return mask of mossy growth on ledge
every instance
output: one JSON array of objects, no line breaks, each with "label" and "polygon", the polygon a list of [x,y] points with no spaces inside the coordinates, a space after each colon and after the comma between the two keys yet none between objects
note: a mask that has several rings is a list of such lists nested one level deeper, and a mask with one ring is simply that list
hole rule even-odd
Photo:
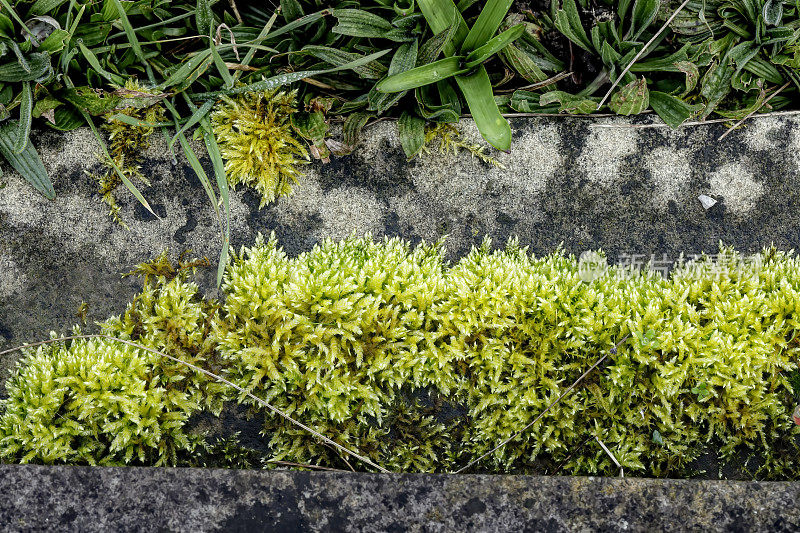
[{"label": "mossy growth on ledge", "polygon": [[[618,461],[627,475],[681,476],[691,472],[699,456],[713,449],[724,459],[743,454],[754,459],[750,472],[755,478],[800,479],[800,428],[791,420],[798,398],[800,339],[800,258],[770,249],[747,259],[731,250],[677,266],[670,276],[584,263],[559,251],[538,259],[512,241],[502,250],[493,250],[488,241],[454,264],[445,262],[440,244],[412,246],[396,238],[376,243],[369,237],[324,242],[294,259],[286,256],[272,237],[236,254],[226,276],[221,304],[202,299],[184,274],[149,282],[123,317],[112,318],[103,325],[104,332],[135,341],[216,372],[337,442],[394,471],[454,471],[490,450],[532,422],[600,358],[620,346],[536,423],[474,467],[481,472],[619,474]],[[262,420],[268,460],[345,468],[365,468],[248,398],[174,362],[146,357],[147,371],[123,376],[126,366],[106,364],[108,357],[136,360],[145,354],[107,342],[79,343],[29,352],[8,384],[9,397],[0,408],[0,457],[7,461],[102,463],[198,464],[200,437],[188,429],[189,415],[203,409],[218,414],[224,401],[246,403]],[[96,403],[97,384],[136,378],[148,383],[147,390],[164,390],[149,411],[155,420],[169,419],[158,440],[140,438],[133,453],[112,444],[118,426],[143,435],[133,412],[110,409],[126,421],[96,423],[84,413],[89,404],[97,417],[111,408]],[[247,464],[262,464],[228,438],[222,454],[206,441],[203,448],[224,457],[248,455]],[[177,416],[162,399],[177,394],[186,408]],[[38,407],[57,388],[65,392],[46,409]],[[77,366],[55,364],[63,359],[83,361]],[[44,444],[58,432],[59,447]]]}]

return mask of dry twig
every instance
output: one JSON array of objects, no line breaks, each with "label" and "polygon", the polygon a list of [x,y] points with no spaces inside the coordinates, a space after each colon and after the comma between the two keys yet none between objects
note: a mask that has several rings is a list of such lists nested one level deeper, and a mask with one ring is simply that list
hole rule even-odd
[{"label": "dry twig", "polygon": [[739,127],[743,123],[750,118],[755,115],[756,111],[766,104],[774,97],[787,87],[789,86],[790,82],[786,82],[786,83],[765,99],[761,106],[757,109],[755,109],[740,120],[732,126],[724,133],[718,138],[718,142],[722,140],[735,129]]},{"label": "dry twig", "polygon": [[597,109],[599,110],[611,94],[614,89],[637,60],[669,25],[681,10],[688,4],[689,0],[684,0],[680,6],[678,7],[664,24],[635,56],[622,72],[612,84],[608,91],[598,104]]}]

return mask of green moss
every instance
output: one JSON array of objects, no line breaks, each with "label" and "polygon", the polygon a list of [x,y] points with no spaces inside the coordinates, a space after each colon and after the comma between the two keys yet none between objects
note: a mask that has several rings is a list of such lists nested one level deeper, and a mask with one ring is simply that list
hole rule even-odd
[{"label": "green moss", "polygon": [[476,143],[471,143],[464,139],[458,127],[449,123],[436,123],[426,126],[423,145],[421,149],[421,153],[426,153],[430,152],[430,146],[438,140],[438,149],[440,154],[455,154],[462,150],[466,151],[476,158],[483,162],[505,170],[505,166],[495,158],[486,153],[486,147]]},{"label": "green moss", "polygon": [[[614,344],[629,335],[620,351],[521,436],[496,452],[480,467],[495,471],[561,471],[577,473],[617,473],[617,467],[596,441],[601,439],[627,471],[660,475],[681,472],[709,446],[718,448],[724,458],[745,447],[769,458],[771,450],[790,446],[799,432],[790,419],[793,401],[787,374],[797,368],[798,344],[795,338],[800,270],[797,257],[770,251],[746,262],[731,250],[678,268],[671,277],[613,269],[587,282],[575,258],[558,253],[534,259],[512,242],[505,251],[492,251],[488,241],[451,267],[444,264],[437,247],[423,246],[414,250],[396,239],[380,243],[354,238],[338,243],[328,241],[293,260],[286,257],[272,240],[245,251],[232,267],[225,286],[228,298],[215,328],[216,341],[234,379],[308,423],[382,463],[432,470],[463,464],[489,450],[529,423]],[[400,389],[438,393],[467,412],[440,429],[431,418],[429,431],[415,413],[423,440],[458,431],[460,442],[440,447],[432,460],[421,466],[400,439],[386,439],[395,432],[389,421],[404,409],[419,408],[412,403],[398,403]],[[341,464],[335,455],[298,430],[269,415],[265,429],[277,454],[287,460]]]},{"label": "green moss", "polygon": [[8,399],[3,401],[4,411],[0,419],[0,456],[6,461],[102,465],[141,464],[163,465],[176,463],[179,452],[191,452],[197,443],[184,432],[183,428],[190,414],[200,409],[199,401],[186,392],[171,386],[160,374],[158,357],[148,352],[104,340],[94,339],[86,341],[75,341],[68,346],[50,345],[28,353],[6,384]]},{"label": "green moss", "polygon": [[[0,415],[0,457],[7,461],[113,465],[118,464],[173,465],[194,453],[202,440],[185,432],[185,425],[191,415],[204,409],[219,412],[221,400],[216,388],[205,375],[150,352],[106,339],[92,339],[37,348],[22,359],[6,385],[8,396]],[[207,341],[215,306],[198,295],[196,285],[184,281],[185,274],[171,278],[155,276],[147,279],[144,289],[134,300],[122,316],[111,318],[101,325],[102,333],[132,341],[204,368],[210,368],[213,363],[213,346]]]},{"label": "green moss", "polygon": [[286,92],[270,91],[247,93],[234,98],[222,96],[222,101],[212,113],[213,130],[225,162],[226,173],[232,186],[242,183],[256,189],[262,196],[261,207],[281,196],[291,194],[291,186],[303,174],[296,168],[308,161],[308,153],[303,143],[294,137],[291,122],[292,115],[296,112],[295,105],[296,91]]},{"label": "green moss", "polygon": [[[618,475],[617,460],[628,474],[678,476],[699,469],[697,460],[710,449],[724,461],[746,456],[745,467],[761,478],[797,478],[800,428],[792,422],[800,351],[800,258],[771,249],[747,259],[730,250],[679,266],[667,280],[654,272],[606,268],[587,275],[584,264],[560,251],[539,259],[512,240],[504,250],[493,250],[489,240],[453,265],[445,263],[440,245],[411,246],[397,238],[374,242],[368,237],[323,242],[296,258],[287,258],[273,237],[235,255],[223,286],[224,306],[202,299],[181,268],[166,268],[162,259],[139,272],[147,278],[144,290],[123,315],[104,322],[102,331],[143,344],[218,373],[339,443],[395,471],[451,471],[479,457],[532,422],[602,356],[610,356],[530,428],[475,466],[480,471]],[[0,426],[2,455],[13,460],[113,463],[132,459],[163,464],[189,449],[182,428],[188,414],[205,408],[218,413],[222,401],[236,397],[202,374],[134,350],[97,342],[39,350],[25,359],[12,379]],[[242,394],[237,400],[262,413],[270,461],[364,468]],[[119,427],[133,427],[132,417],[110,404],[119,419],[93,419],[95,397],[121,402],[140,402],[158,425],[162,414],[177,424],[132,444],[112,445]],[[210,449],[235,465],[251,456],[230,441]],[[126,390],[145,395],[124,400]],[[118,392],[104,396],[103,386]]]},{"label": "green moss", "polygon": [[[120,216],[120,209],[116,202],[115,191],[122,184],[122,180],[113,166],[115,164],[130,181],[141,181],[149,185],[147,178],[140,172],[139,167],[143,152],[149,147],[149,139],[155,128],[146,125],[165,122],[164,108],[158,103],[146,106],[136,105],[126,106],[124,102],[120,107],[104,115],[106,121],[103,127],[108,133],[108,149],[110,160],[103,161],[107,169],[98,178],[100,196],[108,206],[110,216],[124,227],[128,227]],[[123,90],[139,95],[156,93],[152,90],[142,87],[134,81],[128,81]],[[118,114],[125,115],[140,121],[138,125],[129,124],[113,117]],[[134,97],[128,101],[138,104]]]},{"label": "green moss", "polygon": [[[176,267],[171,266],[164,253],[149,264],[160,268],[151,270],[142,265],[138,267],[145,277],[144,289],[135,298],[123,315],[111,318],[101,324],[102,333],[115,337],[133,341],[209,371],[217,365],[216,348],[209,338],[212,320],[218,307],[215,302],[206,300],[199,294],[197,285],[186,281],[189,270],[195,262],[181,263]],[[222,398],[218,392],[221,386],[206,375],[177,362],[161,358],[158,368],[161,380],[190,394],[193,400],[217,413],[222,409]],[[160,270],[167,271],[166,275],[155,274]]]},{"label": "green moss", "polygon": [[[401,387],[410,382],[415,389],[433,385],[444,392],[454,389],[455,381],[447,361],[427,357],[435,340],[434,324],[428,316],[443,283],[442,259],[434,247],[422,246],[415,249],[397,239],[375,245],[370,238],[327,241],[292,261],[277,248],[274,238],[265,244],[262,240],[235,261],[225,283],[227,298],[223,310],[225,319],[215,321],[214,340],[233,380],[338,442],[375,458],[386,458],[387,428],[382,425]],[[276,415],[268,415],[265,430],[278,459],[343,465],[337,454]]]}]

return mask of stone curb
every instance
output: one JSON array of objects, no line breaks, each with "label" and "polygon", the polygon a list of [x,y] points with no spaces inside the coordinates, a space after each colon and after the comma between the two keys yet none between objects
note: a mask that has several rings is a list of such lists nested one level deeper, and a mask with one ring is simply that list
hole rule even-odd
[{"label": "stone curb", "polygon": [[[800,116],[755,118],[720,142],[716,139],[726,130],[725,124],[710,124],[673,131],[652,126],[649,116],[632,120],[563,118],[513,119],[514,143],[510,154],[493,152],[506,169],[491,167],[465,153],[440,155],[436,149],[409,164],[402,153],[394,124],[382,122],[364,132],[358,151],[325,165],[313,163],[292,195],[260,209],[258,196],[241,187],[231,197],[231,234],[233,246],[251,245],[256,234],[274,232],[289,256],[306,251],[323,238],[341,238],[352,233],[435,241],[445,235],[449,259],[458,258],[489,235],[499,245],[514,235],[536,255],[548,254],[561,245],[569,254],[602,248],[612,262],[674,261],[682,254],[717,253],[720,241],[751,254],[772,243],[783,249],[800,248]],[[79,321],[75,314],[83,300],[88,304],[87,324],[120,313],[140,288],[140,281],[119,275],[168,248],[175,259],[185,248],[216,263],[220,245],[218,225],[203,189],[180,153],[175,165],[161,135],[155,135],[140,167],[153,185],[140,188],[161,219],[151,215],[122,187],[117,200],[130,231],[113,222],[98,195],[94,175],[103,171],[95,155],[100,149],[87,127],[66,134],[36,131],[33,139],[54,182],[57,199],[46,201],[3,162],[0,195],[0,349],[47,338],[50,330],[66,332]],[[478,143],[481,138],[470,120],[460,125],[466,139]],[[0,381],[17,358],[17,353],[0,358]],[[213,269],[202,274],[201,285],[214,294]],[[718,202],[706,211],[697,196],[708,194]],[[201,159],[211,175],[210,161]]]},{"label": "stone curb", "polygon": [[800,525],[800,483],[695,481],[617,478],[462,475],[386,475],[340,473],[149,468],[109,468],[0,465],[0,531],[284,531],[688,531],[797,531]]}]

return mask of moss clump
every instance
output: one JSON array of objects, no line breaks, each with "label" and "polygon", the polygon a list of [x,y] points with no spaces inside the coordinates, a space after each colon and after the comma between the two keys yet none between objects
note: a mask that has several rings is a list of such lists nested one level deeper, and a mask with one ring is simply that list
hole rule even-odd
[{"label": "moss clump", "polygon": [[[382,464],[426,470],[446,469],[476,458],[527,425],[619,340],[628,337],[616,353],[529,430],[485,460],[481,467],[494,471],[598,473],[617,474],[618,468],[596,441],[602,441],[627,471],[660,475],[680,473],[707,448],[718,448],[724,458],[747,447],[762,457],[767,474],[783,460],[771,452],[793,449],[800,429],[792,424],[793,392],[787,376],[798,367],[797,318],[800,313],[800,263],[797,257],[769,251],[747,261],[730,250],[680,267],[670,277],[613,268],[587,278],[578,261],[559,252],[537,259],[512,242],[505,250],[493,251],[488,241],[451,267],[445,265],[437,247],[423,246],[413,250],[401,242],[351,238],[339,243],[326,242],[293,260],[286,257],[271,240],[244,251],[232,268],[226,282],[227,301],[215,326],[216,341],[234,380],[346,445],[354,447]],[[335,455],[302,432],[268,414],[265,430],[277,455],[286,460],[342,465]],[[397,402],[425,390],[466,411],[443,425],[442,412],[424,413],[414,401]],[[444,441],[426,462],[416,462],[407,442],[431,442],[436,438]],[[387,445],[387,436],[400,435],[392,425],[410,408],[416,433]]]},{"label": "moss clump", "polygon": [[200,403],[188,393],[170,385],[160,374],[158,357],[145,351],[99,339],[86,341],[75,341],[68,346],[51,346],[39,348],[22,359],[6,385],[9,398],[3,401],[4,412],[0,418],[0,457],[7,461],[18,461],[23,463],[113,465],[131,464],[158,465],[176,464],[179,452],[192,452],[196,443],[182,429],[190,414],[200,409]]},{"label": "moss clump", "polygon": [[308,161],[308,153],[303,143],[294,137],[291,122],[292,115],[296,112],[295,105],[296,91],[284,92],[271,90],[244,94],[233,98],[222,96],[222,101],[212,113],[212,126],[225,163],[226,174],[232,186],[243,183],[256,189],[262,196],[261,207],[281,196],[291,194],[291,186],[302,174],[297,167]]},{"label": "moss clump", "polygon": [[[428,315],[440,294],[443,277],[442,259],[435,246],[412,247],[396,238],[376,245],[369,237],[335,242],[328,240],[292,261],[278,249],[274,238],[243,251],[230,270],[225,283],[227,298],[223,309],[224,319],[215,321],[214,337],[231,379],[341,444],[388,464],[410,460],[395,456],[384,420],[397,414],[391,407],[404,384],[414,391],[431,385],[448,393],[456,385],[447,361],[430,356],[435,340],[435,324]],[[336,453],[276,415],[268,415],[265,429],[277,459],[343,465]],[[434,468],[433,460],[427,459],[427,469]]]},{"label": "moss clump", "polygon": [[[55,345],[39,348],[21,360],[7,385],[8,395],[0,415],[0,458],[11,461],[53,463],[115,465],[120,464],[175,465],[194,452],[201,439],[187,434],[184,427],[190,415],[203,409],[219,412],[222,403],[214,384],[203,374],[151,352],[107,339],[75,340],[69,346]],[[148,277],[143,291],[134,300],[122,316],[111,318],[101,325],[103,334],[132,341],[206,369],[213,365],[214,347],[208,341],[210,322],[216,307],[199,296],[195,285],[185,281],[185,270],[172,279],[162,276]]]},{"label": "moss clump", "polygon": [[[127,99],[131,105],[118,108],[104,116],[106,121],[103,127],[109,134],[108,150],[110,159],[103,162],[107,168],[103,174],[97,177],[99,184],[99,192],[103,200],[109,207],[109,215],[122,226],[127,227],[121,217],[114,193],[123,182],[114,166],[114,164],[129,181],[139,180],[149,185],[149,181],[140,171],[139,165],[143,152],[149,148],[149,139],[155,128],[147,125],[165,122],[164,108],[158,103],[152,104],[140,95],[154,94],[152,100],[159,100],[155,91],[143,87],[130,80],[122,91],[137,94],[140,98]],[[117,114],[126,115],[140,122],[136,126],[112,117]],[[146,102],[142,105],[139,101]]]},{"label": "moss clump", "polygon": [[[494,472],[618,474],[617,460],[627,473],[680,476],[698,468],[693,462],[711,449],[725,461],[743,452],[762,478],[800,477],[800,426],[793,424],[800,350],[800,257],[771,250],[746,259],[730,249],[677,267],[670,276],[608,267],[597,253],[592,268],[559,251],[538,259],[512,241],[502,250],[493,250],[489,240],[452,266],[444,261],[441,247],[387,239],[377,243],[368,237],[324,242],[295,258],[286,257],[273,237],[237,254],[222,286],[227,299],[222,307],[202,299],[181,268],[167,267],[163,257],[139,272],[146,276],[145,288],[123,315],[103,323],[104,332],[141,343],[224,376],[340,444],[365,455],[383,467],[399,471],[450,471],[471,462],[527,426],[605,354],[611,354],[539,421],[478,464],[478,469]],[[223,400],[233,396],[197,372],[139,351],[99,341],[38,350],[23,361],[11,381],[0,424],[0,457],[22,461],[112,463],[129,461],[171,463],[192,444],[182,429],[188,414],[203,409],[219,412]],[[271,454],[258,459],[259,465],[276,461],[363,468],[274,413],[265,411],[263,429]],[[225,441],[206,456],[249,465],[256,456]],[[243,395],[237,399],[258,411],[262,406]]]},{"label": "moss clump", "polygon": [[439,144],[438,149],[440,154],[455,154],[462,150],[466,151],[484,163],[503,169],[506,167],[495,158],[486,153],[486,148],[479,144],[469,142],[463,138],[461,133],[457,126],[449,123],[437,123],[432,125],[426,126],[425,130],[424,141],[420,151],[422,153],[426,153],[430,152],[430,147],[438,138]]},{"label": "moss clump", "polygon": [[[180,263],[175,267],[170,264],[165,254],[161,254],[154,261],[138,266],[137,271],[146,278],[142,292],[135,297],[123,315],[110,318],[101,324],[102,332],[110,336],[133,341],[209,371],[215,370],[217,363],[216,348],[209,338],[212,320],[218,307],[215,302],[206,300],[199,294],[197,285],[186,281],[192,265],[198,262]],[[179,388],[189,394],[194,401],[218,413],[222,407],[222,398],[218,393],[220,386],[206,375],[177,362],[162,357],[158,367],[161,379],[171,387]]]}]

